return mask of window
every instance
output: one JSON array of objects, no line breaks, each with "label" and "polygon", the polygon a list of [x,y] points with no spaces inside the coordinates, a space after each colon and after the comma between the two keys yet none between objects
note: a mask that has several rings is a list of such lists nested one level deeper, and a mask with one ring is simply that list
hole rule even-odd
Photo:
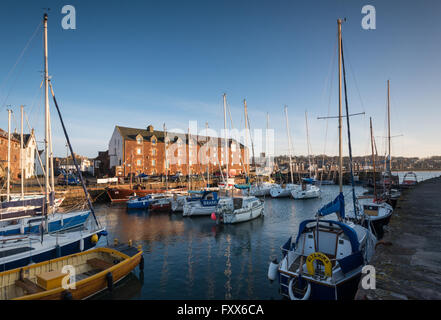
[{"label": "window", "polygon": [[231,146],[231,151],[234,152],[236,151],[236,144],[233,143]]},{"label": "window", "polygon": [[137,148],[137,154],[140,155],[142,150],[140,149],[142,148]]},{"label": "window", "polygon": [[152,160],[152,166],[155,166],[156,165],[156,161],[154,160]]},{"label": "window", "polygon": [[156,154],[156,149],[152,149],[152,155],[155,156]]},{"label": "window", "polygon": [[151,143],[153,144],[151,145],[156,145],[156,138],[152,138]]},{"label": "window", "polygon": [[137,139],[137,144],[142,144],[143,138],[140,136],[138,136]]},{"label": "window", "polygon": [[137,160],[137,165],[140,166],[141,166],[141,160]]}]

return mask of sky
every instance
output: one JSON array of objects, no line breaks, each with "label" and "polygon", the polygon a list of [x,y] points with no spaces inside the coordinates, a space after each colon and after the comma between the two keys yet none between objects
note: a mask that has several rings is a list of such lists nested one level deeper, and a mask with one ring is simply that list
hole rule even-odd
[{"label": "sky", "polygon": [[[219,130],[224,127],[222,94],[226,93],[234,128],[244,129],[243,100],[246,98],[251,129],[265,129],[267,112],[269,116],[269,127],[274,130],[276,155],[289,153],[284,106],[287,105],[293,155],[307,155],[305,116],[307,110],[311,153],[338,155],[338,119],[320,120],[316,117],[338,116],[337,31],[337,18],[347,18],[342,26],[348,93],[349,113],[366,113],[350,118],[353,155],[370,155],[369,116],[373,121],[374,133],[379,154],[385,154],[387,127],[387,79],[391,85],[391,120],[392,156],[408,156],[426,157],[441,154],[440,134],[441,102],[441,34],[441,1],[366,1],[352,0],[228,1],[89,1],[81,0],[37,1],[3,0],[0,4],[1,29],[0,74],[0,127],[7,130],[7,107],[13,110],[12,129],[20,130],[20,105],[24,105],[31,127],[35,128],[40,147],[44,134],[44,103],[41,85],[43,65],[43,35],[41,21],[46,8],[50,8],[48,21],[49,73],[75,152],[90,157],[106,150],[115,125],[144,128],[151,124],[157,129],[165,126],[186,131],[190,121],[196,121],[202,131],[206,121],[211,129]],[[51,102],[54,152],[56,156],[66,156],[65,141],[55,109]],[[362,29],[362,7],[368,4],[376,8],[376,30]],[[76,29],[64,30],[61,23],[64,16],[61,12],[64,5],[74,5],[76,16]],[[344,154],[347,154],[347,128],[344,120]]]}]

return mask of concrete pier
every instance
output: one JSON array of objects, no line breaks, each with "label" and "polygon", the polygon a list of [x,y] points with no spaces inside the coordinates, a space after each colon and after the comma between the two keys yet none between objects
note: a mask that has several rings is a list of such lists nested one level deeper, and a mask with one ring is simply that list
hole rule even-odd
[{"label": "concrete pier", "polygon": [[366,290],[361,288],[361,282],[356,296],[356,300],[400,300],[423,299],[441,299],[441,177],[427,180],[418,184],[415,188],[404,191],[390,222],[385,233],[385,237],[377,244],[375,255],[371,264],[376,268],[376,289]]}]

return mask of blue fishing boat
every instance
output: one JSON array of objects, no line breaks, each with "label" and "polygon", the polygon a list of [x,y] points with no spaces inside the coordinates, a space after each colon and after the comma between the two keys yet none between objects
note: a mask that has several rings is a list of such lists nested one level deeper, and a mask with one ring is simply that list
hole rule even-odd
[{"label": "blue fishing boat", "polygon": [[150,194],[142,197],[133,197],[127,201],[127,208],[132,209],[148,209],[149,205],[156,199],[158,198],[158,195],[157,195]]}]

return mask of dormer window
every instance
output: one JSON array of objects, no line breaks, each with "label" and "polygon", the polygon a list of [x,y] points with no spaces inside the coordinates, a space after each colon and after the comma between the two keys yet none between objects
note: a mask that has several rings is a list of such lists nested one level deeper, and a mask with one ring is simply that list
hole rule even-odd
[{"label": "dormer window", "polygon": [[156,145],[157,139],[156,141],[156,137],[152,137],[151,140],[152,145]]},{"label": "dormer window", "polygon": [[143,140],[142,136],[140,135],[138,135],[136,139],[137,140],[137,144],[142,144]]}]

